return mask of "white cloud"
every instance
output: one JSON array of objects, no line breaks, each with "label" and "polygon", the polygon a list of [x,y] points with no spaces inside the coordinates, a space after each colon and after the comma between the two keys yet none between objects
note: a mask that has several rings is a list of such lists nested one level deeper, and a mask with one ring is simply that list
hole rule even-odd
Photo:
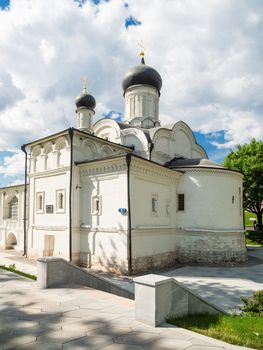
[{"label": "white cloud", "polygon": [[51,43],[44,38],[43,38],[40,43],[39,47],[42,57],[43,60],[45,64],[49,64],[53,61],[56,56],[56,47]]},{"label": "white cloud", "polygon": [[[148,0],[137,0],[129,1],[129,8],[125,7],[122,0],[102,1],[96,6],[87,0],[81,8],[74,0],[52,0],[52,6],[45,0],[11,1],[11,11],[0,11],[0,150],[15,150],[22,144],[76,124],[74,100],[81,90],[81,76],[86,75],[88,82],[88,90],[95,96],[97,103],[95,120],[100,118],[111,110],[124,112],[124,103],[121,87],[121,81],[125,72],[139,61],[137,41],[142,40],[146,49],[146,63],[156,68],[163,77],[163,88],[161,92],[160,111],[163,124],[183,120],[195,130],[206,132],[226,131],[226,145],[217,144],[218,147],[228,147],[237,143],[247,142],[251,137],[262,138],[263,132],[262,120],[263,106],[263,52],[262,45],[263,21],[263,2],[258,0],[203,0],[187,1],[183,0],[171,1],[153,0],[150,7]],[[131,15],[143,24],[125,29],[125,19]]]},{"label": "white cloud", "polygon": [[[0,173],[5,177],[20,176],[22,177],[24,173],[24,154],[21,152],[17,152],[10,156],[8,156],[4,157],[3,162],[3,163],[0,167]],[[16,181],[20,181],[18,178]]]}]

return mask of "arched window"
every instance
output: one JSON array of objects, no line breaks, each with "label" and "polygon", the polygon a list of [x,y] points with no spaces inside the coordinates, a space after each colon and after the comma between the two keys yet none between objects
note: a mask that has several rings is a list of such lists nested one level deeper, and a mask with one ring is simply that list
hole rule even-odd
[{"label": "arched window", "polygon": [[15,195],[11,200],[9,204],[9,218],[13,219],[17,219],[18,215],[18,199]]}]

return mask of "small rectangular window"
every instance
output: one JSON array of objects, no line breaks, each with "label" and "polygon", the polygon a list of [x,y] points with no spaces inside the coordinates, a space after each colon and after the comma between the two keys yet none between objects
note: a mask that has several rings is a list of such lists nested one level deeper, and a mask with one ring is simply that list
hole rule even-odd
[{"label": "small rectangular window", "polygon": [[56,212],[59,213],[64,213],[65,211],[65,190],[63,189],[61,189],[56,191]]},{"label": "small rectangular window", "polygon": [[153,194],[151,200],[151,207],[152,215],[157,216],[158,212],[158,196],[155,194]]},{"label": "small rectangular window", "polygon": [[178,211],[184,211],[185,209],[185,201],[184,194],[178,194]]},{"label": "small rectangular window", "polygon": [[39,214],[43,214],[44,212],[44,192],[37,192],[36,195],[36,212]]},{"label": "small rectangular window", "polygon": [[101,197],[100,195],[96,195],[92,197],[92,215],[101,215]]}]

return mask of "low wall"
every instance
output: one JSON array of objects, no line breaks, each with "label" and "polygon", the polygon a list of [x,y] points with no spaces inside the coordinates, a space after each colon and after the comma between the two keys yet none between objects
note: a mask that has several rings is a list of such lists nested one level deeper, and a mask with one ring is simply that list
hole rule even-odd
[{"label": "low wall", "polygon": [[176,228],[172,229],[156,228],[150,229],[137,229],[132,231],[132,250],[133,254],[132,263],[134,273],[142,271],[149,271],[150,269],[171,266],[177,263],[224,264],[243,262],[247,260],[247,254],[244,234],[242,230],[230,231],[223,231],[195,229],[182,229]]},{"label": "low wall", "polygon": [[42,288],[59,287],[74,284],[83,285],[106,292],[130,299],[134,299],[134,294],[131,292],[107,280],[102,277],[82,269],[79,267],[61,258],[51,257],[43,257],[37,259],[37,277],[38,285]]},{"label": "low wall", "polygon": [[166,318],[171,316],[176,317],[186,316],[192,314],[203,314],[201,313],[215,314],[226,313],[223,310],[207,301],[175,280],[175,279],[159,275],[149,274],[134,279],[135,285],[135,316],[136,320],[153,326],[157,326],[167,321]]}]

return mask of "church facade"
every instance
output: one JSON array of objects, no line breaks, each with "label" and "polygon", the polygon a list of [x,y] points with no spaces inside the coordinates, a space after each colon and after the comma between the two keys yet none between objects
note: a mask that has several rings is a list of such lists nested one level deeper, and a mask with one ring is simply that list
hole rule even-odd
[{"label": "church facade", "polygon": [[159,119],[159,103],[162,78],[156,70],[146,65],[142,54],[141,63],[128,71],[122,83],[125,106],[124,122],[105,118],[93,123],[96,102],[93,96],[87,93],[85,88],[76,101],[77,127],[68,129],[22,146],[25,156],[25,179],[28,184],[0,189],[0,243],[2,247],[21,249],[28,257],[47,256],[58,256],[84,267],[130,273],[173,264],[177,262],[218,263],[245,261],[247,257],[244,237],[242,199],[242,174],[225,168],[209,160],[204,149],[197,144],[191,128],[181,120],[172,125],[162,126]]}]

